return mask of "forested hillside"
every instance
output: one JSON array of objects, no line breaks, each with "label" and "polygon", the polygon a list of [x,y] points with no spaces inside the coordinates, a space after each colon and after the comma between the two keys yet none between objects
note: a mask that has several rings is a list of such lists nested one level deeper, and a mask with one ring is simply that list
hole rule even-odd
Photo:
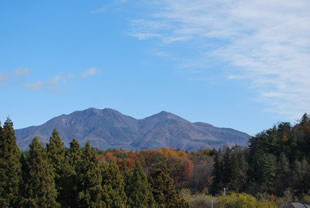
[{"label": "forested hillside", "polygon": [[[57,130],[54,130],[46,146],[42,145],[37,138],[33,138],[28,151],[21,152],[16,144],[16,140],[12,121],[8,119],[0,129],[0,207],[7,207],[210,207],[213,203],[220,207],[242,207],[244,203],[249,207],[278,207],[291,201],[310,202],[310,118],[306,113],[297,124],[281,123],[252,137],[248,148],[237,146],[220,149],[203,149],[191,152],[171,149],[161,149],[134,151],[112,150],[103,150],[92,148],[88,141],[82,149],[77,140],[73,139],[67,149]],[[222,196],[224,189],[226,196]]]}]

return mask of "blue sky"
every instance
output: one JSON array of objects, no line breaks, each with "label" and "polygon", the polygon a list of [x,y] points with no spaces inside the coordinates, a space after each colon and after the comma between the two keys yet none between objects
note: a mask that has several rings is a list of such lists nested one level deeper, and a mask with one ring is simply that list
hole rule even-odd
[{"label": "blue sky", "polygon": [[1,103],[0,120],[4,121],[8,115],[13,121],[16,129],[41,124],[53,117],[92,107],[99,108],[113,108],[125,114],[138,118],[143,118],[164,110],[174,113],[194,122],[199,121],[210,123],[216,126],[233,128],[254,134],[271,127],[279,121],[289,121],[294,124],[304,112],[309,112],[310,94],[310,4],[308,0],[257,0],[167,0],[147,1],[143,0],[39,1],[30,0],[26,1],[4,0],[0,2],[0,83]]}]

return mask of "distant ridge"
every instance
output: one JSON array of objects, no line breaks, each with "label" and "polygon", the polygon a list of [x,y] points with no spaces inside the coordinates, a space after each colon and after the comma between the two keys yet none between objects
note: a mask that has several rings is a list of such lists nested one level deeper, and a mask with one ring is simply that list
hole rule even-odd
[{"label": "distant ridge", "polygon": [[17,143],[21,149],[27,149],[32,139],[37,135],[42,143],[47,143],[53,129],[56,127],[67,147],[74,137],[83,145],[89,140],[93,146],[102,149],[117,149],[132,150],[163,148],[169,148],[187,150],[195,150],[205,148],[218,148],[227,145],[233,145],[237,144],[245,147],[250,137],[248,134],[229,128],[219,128],[203,122],[192,123],[178,116],[168,112],[163,111],[159,113],[143,119],[137,119],[123,114],[115,110],[106,108],[102,110],[94,108],[90,108],[82,111],[76,111],[68,115],[61,115],[52,119],[41,125],[15,130],[17,139]]}]

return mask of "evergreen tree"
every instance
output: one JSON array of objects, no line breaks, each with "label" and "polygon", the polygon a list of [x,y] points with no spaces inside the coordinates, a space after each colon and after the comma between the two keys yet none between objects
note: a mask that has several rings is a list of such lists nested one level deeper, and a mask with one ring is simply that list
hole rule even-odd
[{"label": "evergreen tree", "polygon": [[78,142],[75,138],[71,141],[70,146],[67,156],[66,154],[65,162],[63,186],[62,205],[64,207],[78,207],[78,194],[80,190],[79,182],[77,172],[78,174],[78,168],[82,165],[81,163],[81,159],[82,151]]},{"label": "evergreen tree", "polygon": [[102,186],[104,191],[103,198],[104,201],[107,207],[116,208],[125,208],[127,199],[124,189],[124,182],[122,174],[121,174],[117,165],[114,160],[112,160],[104,167],[102,177],[103,177],[103,181]]},{"label": "evergreen tree", "polygon": [[300,125],[303,126],[305,126],[309,124],[310,119],[307,113],[304,113],[300,121]]},{"label": "evergreen tree", "polygon": [[70,166],[72,166],[75,171],[77,170],[78,166],[80,166],[82,154],[82,149],[81,151],[80,145],[76,139],[74,138],[70,144],[69,152],[68,154],[69,158],[69,162]]},{"label": "evergreen tree", "polygon": [[229,186],[227,185],[230,184],[232,177],[232,166],[231,151],[229,147],[227,147],[225,151],[224,157],[223,160],[223,171],[222,182],[223,182],[225,186]]},{"label": "evergreen tree", "polygon": [[21,166],[19,161],[20,157],[20,152],[18,147],[16,143],[16,139],[12,121],[9,119],[7,119],[4,124],[3,129],[0,122],[0,207],[6,208],[7,207],[12,207],[16,206],[20,181],[21,177]]},{"label": "evergreen tree", "polygon": [[105,207],[105,202],[101,199],[103,198],[102,179],[101,170],[99,166],[94,152],[91,148],[90,142],[87,142],[84,150],[82,154],[81,163],[78,169],[78,173],[79,183],[80,188],[78,196],[78,207],[83,208],[87,207],[88,208],[96,208]]},{"label": "evergreen tree", "polygon": [[263,154],[263,155],[260,159],[259,163],[261,166],[261,183],[267,187],[268,189],[272,185],[276,174],[276,159],[274,155],[270,154]]},{"label": "evergreen tree", "polygon": [[59,135],[59,133],[56,128],[55,128],[52,133],[52,135],[50,138],[49,142],[46,146],[47,153],[48,157],[49,163],[52,167],[53,171],[55,175],[56,185],[57,187],[57,180],[61,177],[63,164],[65,160],[65,151],[64,144],[62,140]]},{"label": "evergreen tree", "polygon": [[137,208],[135,207],[148,208],[155,207],[155,202],[153,197],[151,188],[146,175],[145,174],[139,162],[136,162],[135,166],[134,167],[129,174],[127,179],[126,188],[126,194],[128,198],[127,203],[127,207],[130,208]]},{"label": "evergreen tree", "polygon": [[176,190],[173,179],[170,176],[169,170],[165,164],[160,168],[156,168],[151,171],[150,176],[150,182],[154,199],[160,208],[178,208],[189,207],[189,206],[186,201],[179,196]]},{"label": "evergreen tree", "polygon": [[53,208],[58,207],[56,200],[56,192],[53,180],[51,169],[49,168],[47,156],[45,149],[36,137],[31,142],[29,152],[29,156],[26,161],[22,163],[27,166],[22,169],[28,171],[23,173],[23,184],[22,186],[24,191],[22,192],[21,207],[32,208]]},{"label": "evergreen tree", "polygon": [[55,184],[58,196],[57,197],[59,202],[64,202],[67,200],[62,197],[66,194],[64,191],[64,184],[66,180],[65,171],[68,175],[68,171],[67,169],[69,168],[68,164],[65,164],[65,150],[64,143],[61,138],[60,139],[59,133],[55,128],[53,131],[48,144],[46,146],[47,153],[49,164],[50,165],[52,169],[55,182]]},{"label": "evergreen tree", "polygon": [[278,174],[287,174],[289,171],[289,163],[288,159],[284,153],[282,152],[280,155],[280,156],[278,164],[278,171],[277,169]]},{"label": "evergreen tree", "polygon": [[222,188],[221,183],[222,179],[222,175],[221,164],[219,156],[219,152],[216,152],[215,150],[214,157],[214,166],[212,174],[213,180],[211,187],[211,193],[214,195],[218,193],[218,190]]},{"label": "evergreen tree", "polygon": [[232,166],[231,173],[230,188],[236,191],[237,192],[239,191],[240,187],[240,178],[241,172],[238,159],[236,154],[233,154],[232,158],[230,159],[232,160],[231,164]]}]

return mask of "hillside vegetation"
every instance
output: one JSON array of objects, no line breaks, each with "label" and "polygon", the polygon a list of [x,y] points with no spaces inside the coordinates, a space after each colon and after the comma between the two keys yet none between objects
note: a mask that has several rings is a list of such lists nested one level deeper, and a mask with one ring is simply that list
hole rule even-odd
[{"label": "hillside vegetation", "polygon": [[191,152],[171,149],[159,149],[135,151],[111,150],[103,150],[92,148],[88,141],[82,149],[76,139],[71,140],[70,148],[66,148],[56,128],[52,133],[46,146],[42,145],[37,138],[33,138],[29,146],[29,150],[21,152],[16,144],[16,139],[12,121],[8,119],[0,129],[0,207],[209,207],[213,206],[218,207],[279,207],[291,201],[299,201],[310,204],[310,119],[306,113],[297,124],[281,123],[252,137],[248,148],[237,146],[218,149],[203,149]]}]

